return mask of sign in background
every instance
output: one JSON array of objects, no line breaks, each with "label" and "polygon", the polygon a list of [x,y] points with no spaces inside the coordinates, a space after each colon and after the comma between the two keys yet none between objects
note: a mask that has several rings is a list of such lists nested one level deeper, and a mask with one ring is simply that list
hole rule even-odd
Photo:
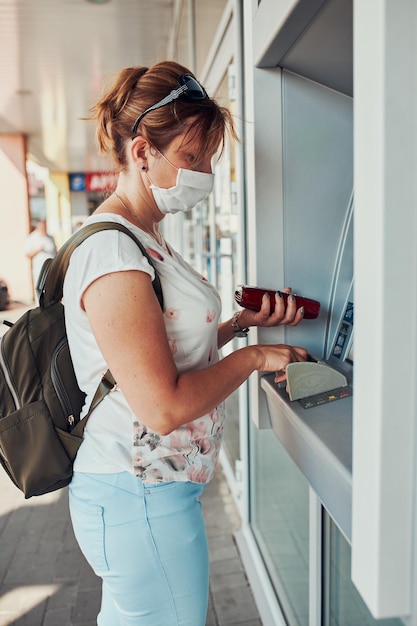
[{"label": "sign in background", "polygon": [[117,180],[117,173],[113,172],[96,172],[92,173],[73,173],[69,174],[69,181],[70,191],[84,191],[91,192],[112,191],[116,188]]}]

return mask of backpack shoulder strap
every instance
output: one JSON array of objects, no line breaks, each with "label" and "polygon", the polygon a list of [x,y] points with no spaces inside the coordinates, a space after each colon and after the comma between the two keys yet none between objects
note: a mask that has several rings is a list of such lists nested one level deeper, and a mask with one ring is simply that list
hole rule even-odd
[{"label": "backpack shoulder strap", "polygon": [[108,369],[102,378],[96,390],[90,405],[88,411],[82,420],[80,420],[71,432],[76,435],[82,437],[89,418],[93,411],[108,394],[117,386],[116,382],[109,369]]},{"label": "backpack shoulder strap", "polygon": [[118,230],[126,234],[134,240],[153,268],[155,272],[155,277],[153,281],[153,287],[162,309],[163,309],[163,297],[161,283],[152,259],[142,244],[134,234],[126,227],[116,222],[102,221],[82,227],[71,236],[63,245],[53,259],[48,259],[43,266],[37,286],[37,290],[39,294],[39,303],[41,308],[46,308],[53,303],[62,299],[63,295],[63,285],[65,276],[69,263],[71,255],[78,245],[90,236],[97,232],[104,230]]},{"label": "backpack shoulder strap", "polygon": [[[72,252],[86,239],[93,234],[102,230],[118,230],[125,233],[134,240],[148,260],[155,272],[155,277],[153,281],[153,287],[162,309],[163,309],[163,296],[160,280],[152,259],[142,244],[130,230],[121,224],[114,222],[103,221],[88,225],[75,232],[63,245],[53,259],[49,259],[44,263],[37,286],[39,294],[39,303],[41,308],[46,308],[63,297],[63,283]],[[98,386],[88,411],[84,418],[76,425],[72,432],[77,435],[82,436],[89,417],[92,412],[110,391],[115,387],[116,383],[110,371],[107,370]]]}]

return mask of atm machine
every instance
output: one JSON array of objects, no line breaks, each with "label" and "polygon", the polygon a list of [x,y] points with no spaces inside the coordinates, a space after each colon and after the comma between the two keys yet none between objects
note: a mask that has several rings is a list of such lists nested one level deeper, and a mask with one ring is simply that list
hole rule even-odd
[{"label": "atm machine", "polygon": [[[348,89],[341,90],[313,79],[298,71],[297,48],[295,44],[279,67],[256,68],[254,74],[257,225],[251,232],[256,238],[256,269],[249,272],[248,283],[268,288],[291,287],[295,293],[318,300],[321,304],[319,318],[304,320],[296,327],[258,330],[258,341],[286,343],[305,347],[313,359],[292,380],[291,365],[287,369],[288,385],[275,384],[275,373],[260,375],[258,388],[252,393],[251,460],[251,527],[279,603],[290,623],[299,625],[316,624],[322,595],[318,589],[321,581],[308,555],[314,543],[308,529],[312,519],[309,501],[310,487],[348,543],[352,535],[352,436],[354,309],[353,231],[354,211],[353,166],[353,98]],[[288,455],[304,478],[290,493],[294,478],[285,476]],[[321,376],[323,372],[335,383],[323,386]],[[286,495],[295,515],[283,509]],[[316,582],[316,597],[312,599],[311,584]],[[280,623],[270,618],[265,615],[266,623]],[[296,571],[300,578],[299,585],[294,578]],[[316,607],[308,611],[308,602]],[[316,553],[321,553],[317,542]]]},{"label": "atm machine", "polygon": [[[410,3],[400,11],[389,2],[354,3],[350,0],[291,0],[283,4],[265,0],[254,4],[252,31],[253,77],[253,143],[255,220],[249,216],[249,284],[267,288],[291,287],[296,293],[321,301],[320,318],[279,330],[258,329],[256,340],[305,346],[318,363],[307,363],[295,385],[276,385],[273,373],[258,377],[251,385],[249,524],[261,558],[259,580],[269,581],[288,623],[306,626],[345,624],[375,625],[382,618],[390,618],[389,626],[416,623],[417,599],[415,592],[416,553],[415,408],[415,344],[415,185],[411,183],[415,164],[415,87],[412,81],[415,43],[415,5]],[[405,314],[400,316],[395,308],[402,309],[390,292],[391,282],[407,291]],[[336,386],[322,390],[319,366],[334,369]],[[331,530],[333,543],[314,530],[323,521]],[[355,125],[353,121],[353,39],[355,44]],[[355,201],[355,269],[353,261],[353,209]],[[335,559],[337,541],[343,548]],[[330,593],[318,587],[329,583]],[[352,176],[355,159],[355,196]],[[411,622],[397,616],[412,615]],[[397,339],[391,331],[400,326]],[[404,394],[397,392],[405,380]],[[265,623],[283,623],[269,618]],[[355,288],[357,293],[355,331]],[[353,405],[356,419],[352,429]]]}]

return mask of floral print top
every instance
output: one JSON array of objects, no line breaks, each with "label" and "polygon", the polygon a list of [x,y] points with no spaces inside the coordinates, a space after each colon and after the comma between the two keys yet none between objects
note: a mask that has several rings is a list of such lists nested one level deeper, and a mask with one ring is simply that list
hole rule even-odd
[{"label": "floral print top", "polygon": [[[128,405],[121,390],[110,393],[94,411],[85,429],[84,440],[75,460],[74,471],[99,473],[132,472],[147,484],[176,481],[207,483],[212,477],[217,460],[223,432],[224,408],[223,403],[206,415],[180,427],[166,436],[159,435],[138,421]],[[164,319],[172,354],[179,372],[204,368],[218,361],[217,328],[221,312],[220,300],[217,291],[173,250],[169,253],[162,248],[148,235],[120,216],[109,214],[102,214],[88,219],[87,223],[105,220],[119,222],[129,227],[144,245],[153,260],[161,282],[164,300]],[[107,367],[96,343],[86,315],[80,305],[83,292],[96,278],[110,272],[136,269],[154,275],[154,271],[135,243],[122,232],[109,230],[100,232],[89,238],[73,252],[64,284],[65,314],[69,344],[79,385],[87,394],[84,412],[86,412],[101,376]]]}]

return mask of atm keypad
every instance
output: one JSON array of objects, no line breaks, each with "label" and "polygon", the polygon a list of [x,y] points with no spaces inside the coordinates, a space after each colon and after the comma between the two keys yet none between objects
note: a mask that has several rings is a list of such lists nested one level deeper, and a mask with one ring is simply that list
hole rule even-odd
[{"label": "atm keypad", "polygon": [[301,399],[298,401],[304,409],[312,408],[338,400],[348,397],[352,396],[352,387],[346,386],[323,393]]}]

